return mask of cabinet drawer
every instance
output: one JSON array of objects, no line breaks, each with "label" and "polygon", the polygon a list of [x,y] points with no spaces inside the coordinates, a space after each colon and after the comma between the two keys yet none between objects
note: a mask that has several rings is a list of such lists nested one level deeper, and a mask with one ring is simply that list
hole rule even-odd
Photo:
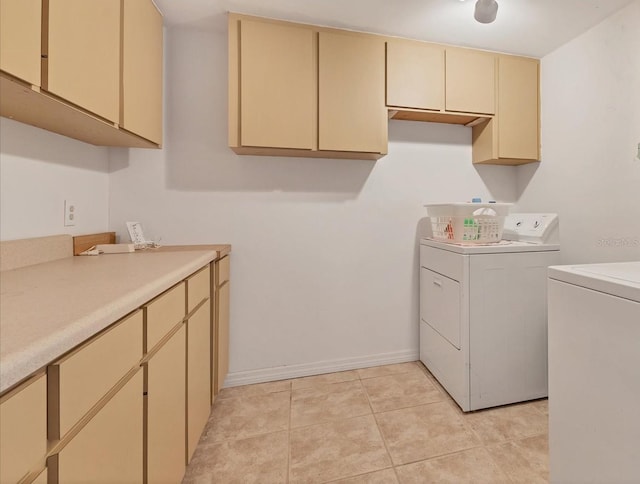
[{"label": "cabinet drawer", "polygon": [[420,277],[420,295],[421,319],[428,324],[458,349],[460,349],[460,284],[455,281],[425,268],[421,268]]},{"label": "cabinet drawer", "polygon": [[432,247],[420,245],[420,266],[429,269],[456,281],[460,281],[463,276],[464,267],[468,262],[468,256],[463,255]]},{"label": "cabinet drawer", "polygon": [[80,431],[58,454],[51,457],[48,463],[54,474],[57,467],[58,474],[53,482],[66,483],[127,483],[142,482],[143,476],[143,373],[141,369]]},{"label": "cabinet drawer", "polygon": [[207,266],[187,279],[187,288],[188,312],[192,311],[202,300],[210,297],[211,290],[210,289],[210,269],[208,264]]},{"label": "cabinet drawer", "polygon": [[142,311],[138,311],[105,332],[57,362],[48,367],[49,385],[49,434],[51,438],[60,438],[66,434],[76,422],[102,398],[142,357]]},{"label": "cabinet drawer", "polygon": [[31,382],[27,383],[3,397],[0,401],[0,483],[16,482],[35,466],[39,460],[44,458],[47,450],[46,391],[46,377],[42,375]]},{"label": "cabinet drawer", "polygon": [[185,301],[185,283],[183,282],[161,295],[146,306],[146,347],[147,351],[151,350],[173,327],[184,319],[186,306]]},{"label": "cabinet drawer", "polygon": [[215,263],[217,268],[216,273],[216,285],[219,286],[230,279],[230,260],[229,256],[226,256]]}]

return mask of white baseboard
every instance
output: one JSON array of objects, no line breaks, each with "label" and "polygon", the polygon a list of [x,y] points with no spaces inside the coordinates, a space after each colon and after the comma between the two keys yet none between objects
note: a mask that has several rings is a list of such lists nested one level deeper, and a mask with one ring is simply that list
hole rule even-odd
[{"label": "white baseboard", "polygon": [[396,363],[415,361],[419,359],[419,350],[405,350],[397,352],[379,354],[361,357],[347,358],[304,364],[283,366],[229,373],[225,380],[224,388],[249,384],[260,383],[342,371]]}]

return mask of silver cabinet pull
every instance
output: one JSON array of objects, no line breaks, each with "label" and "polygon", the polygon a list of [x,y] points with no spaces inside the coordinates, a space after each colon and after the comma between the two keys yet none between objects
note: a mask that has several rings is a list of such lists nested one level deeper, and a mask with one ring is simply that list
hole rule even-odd
[{"label": "silver cabinet pull", "polygon": [[442,287],[442,282],[440,280],[434,279],[433,282],[433,284],[439,287]]}]

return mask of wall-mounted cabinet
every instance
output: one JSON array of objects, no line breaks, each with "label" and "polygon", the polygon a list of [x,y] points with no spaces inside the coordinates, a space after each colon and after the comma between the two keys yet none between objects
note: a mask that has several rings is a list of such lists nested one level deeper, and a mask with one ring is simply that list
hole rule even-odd
[{"label": "wall-mounted cabinet", "polygon": [[151,0],[130,1],[110,0],[49,0],[44,2],[29,0],[2,0],[2,56],[0,78],[0,115],[96,145],[157,148],[162,140],[162,19]]},{"label": "wall-mounted cabinet", "polygon": [[445,89],[445,52],[444,47],[435,44],[397,39],[386,42],[386,105],[391,107],[417,109],[440,112],[444,110]]},{"label": "wall-mounted cabinet", "polygon": [[237,136],[241,146],[254,147],[313,150],[315,142],[315,133],[317,69],[315,62],[315,41],[313,31],[307,28],[288,25],[242,20],[240,26],[240,79],[239,92],[242,98]]},{"label": "wall-mounted cabinet", "polygon": [[229,14],[229,146],[238,154],[315,157],[377,159],[387,153],[387,119],[450,123],[473,127],[473,163],[517,164],[539,160],[538,70],[539,60],[503,55],[491,52],[267,19]]},{"label": "wall-mounted cabinet", "polygon": [[382,154],[387,153],[387,118],[384,104],[385,90],[384,44],[382,38],[359,34],[328,32],[320,31],[319,36],[319,75],[318,146],[320,150],[340,152],[356,152]]},{"label": "wall-mounted cabinet", "polygon": [[48,15],[48,30],[45,45],[45,67],[46,74],[43,80],[43,88],[52,94],[83,108],[114,123],[119,119],[120,79],[120,2],[111,0],[96,0],[89,2],[82,0],[49,0]]},{"label": "wall-mounted cabinet", "polygon": [[122,87],[119,124],[123,128],[157,144],[162,145],[163,118],[162,114],[163,94],[163,21],[162,16],[151,1],[123,1],[122,34]]},{"label": "wall-mounted cabinet", "polygon": [[484,114],[489,115],[495,114],[495,97],[496,83],[495,79],[496,61],[496,54],[477,50],[447,47],[446,51],[445,72],[446,81],[445,85],[446,111]]},{"label": "wall-mounted cabinet", "polygon": [[473,163],[518,165],[540,160],[539,94],[539,61],[535,59],[503,55],[499,55],[498,63],[497,113],[493,119],[472,127],[473,149]]},{"label": "wall-mounted cabinet", "polygon": [[431,43],[401,39],[389,39],[386,43],[386,104],[389,109],[391,119],[436,122],[452,124],[470,125],[492,117],[493,113],[491,106],[494,99],[494,65],[490,56],[483,52],[466,49],[458,49]]},{"label": "wall-mounted cabinet", "polygon": [[386,152],[386,110],[384,104],[384,43],[379,37],[356,34],[344,34],[330,29],[230,14],[229,19],[229,145],[237,154],[376,159]]},{"label": "wall-mounted cabinet", "polygon": [[42,0],[1,0],[0,5],[0,69],[5,72],[25,82],[35,86],[41,86],[41,36],[42,14]]}]

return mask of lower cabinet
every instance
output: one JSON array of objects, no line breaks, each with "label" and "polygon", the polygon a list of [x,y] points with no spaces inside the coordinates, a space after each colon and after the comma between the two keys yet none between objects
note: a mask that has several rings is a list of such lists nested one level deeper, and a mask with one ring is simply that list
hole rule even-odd
[{"label": "lower cabinet", "polygon": [[28,473],[40,460],[44,460],[47,449],[47,414],[46,410],[47,394],[46,375],[41,375],[28,382],[0,399],[0,484],[16,482]]},{"label": "lower cabinet", "polygon": [[218,344],[217,360],[216,395],[224,385],[224,381],[228,372],[229,358],[229,331],[230,309],[230,282],[227,281],[225,284],[218,288],[217,295],[217,324],[218,332],[217,336]]},{"label": "lower cabinet", "polygon": [[[53,482],[68,483],[90,483],[142,482],[143,476],[143,373],[140,369],[80,431],[59,453],[49,458],[48,466]],[[57,468],[57,482],[54,478]]]},{"label": "lower cabinet", "polygon": [[146,365],[147,377],[146,399],[147,419],[146,441],[147,445],[147,480],[148,484],[161,483],[177,483],[181,481],[185,470],[185,444],[186,440],[185,417],[186,407],[185,403],[186,387],[186,329],[184,324],[149,360]]},{"label": "lower cabinet", "polygon": [[215,350],[215,354],[214,365],[212,373],[212,382],[215,396],[223,386],[228,371],[229,363],[229,332],[230,310],[230,257],[228,255],[216,261],[214,266],[215,280],[215,312],[214,323],[215,331],[213,343]]},{"label": "lower cabinet", "polygon": [[188,343],[187,368],[187,405],[188,409],[187,416],[187,463],[191,458],[198,443],[200,436],[209,416],[211,410],[210,391],[211,386],[210,365],[211,311],[209,298],[204,303],[187,321]]},{"label": "lower cabinet", "polygon": [[[47,366],[47,371],[31,378],[0,396],[0,483],[142,483],[149,484],[180,483],[211,412],[212,395],[223,385],[228,368],[229,301],[229,256],[209,264],[148,303]],[[145,353],[143,341],[149,349]]]},{"label": "lower cabinet", "polygon": [[47,469],[44,469],[32,482],[32,484],[47,484],[48,482],[48,478]]}]

